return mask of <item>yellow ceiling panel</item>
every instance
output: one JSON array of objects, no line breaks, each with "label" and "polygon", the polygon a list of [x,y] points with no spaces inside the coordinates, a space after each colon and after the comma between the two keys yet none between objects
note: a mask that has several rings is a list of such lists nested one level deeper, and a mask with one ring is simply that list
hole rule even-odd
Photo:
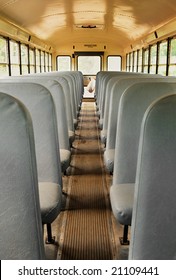
[{"label": "yellow ceiling panel", "polygon": [[[91,0],[87,1],[83,0],[0,0],[0,16],[4,17],[10,21],[24,28],[26,31],[39,38],[50,42],[53,47],[58,48],[64,39],[69,43],[92,40],[93,42],[100,41],[104,42],[105,38],[107,42],[116,41],[119,47],[123,48],[130,44],[135,40],[140,39],[159,28],[162,35],[161,27],[166,23],[176,17],[176,4],[175,0],[140,0]],[[95,26],[95,28],[83,28],[81,28],[87,26]]]}]

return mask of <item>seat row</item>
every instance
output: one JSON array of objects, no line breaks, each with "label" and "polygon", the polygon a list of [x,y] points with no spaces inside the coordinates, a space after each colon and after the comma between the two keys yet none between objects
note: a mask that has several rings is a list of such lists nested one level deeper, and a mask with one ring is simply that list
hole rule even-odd
[{"label": "seat row", "polygon": [[[169,144],[169,138],[175,139],[176,135],[175,127],[176,123],[174,109],[176,112],[175,102],[176,84],[175,77],[162,77],[158,75],[111,72],[113,73],[101,72],[97,75],[96,99],[97,97],[97,109],[100,119],[101,139],[105,146],[104,157],[105,166],[110,173],[113,174],[112,183],[110,190],[110,199],[113,213],[118,222],[124,225],[124,234],[121,240],[121,244],[128,244],[128,226],[132,225],[131,241],[129,258],[135,259],[156,258],[175,258],[176,252],[173,250],[167,252],[166,247],[161,247],[167,243],[162,239],[170,233],[170,227],[173,234],[176,228],[173,226],[176,209],[170,209],[170,200],[173,194],[176,190],[173,190],[171,178],[175,178],[174,171],[168,163],[169,159],[173,158],[172,164],[174,165],[175,159],[172,154],[174,153],[176,145],[172,139]],[[167,225],[171,225],[164,230],[163,234],[160,233],[161,227],[165,227],[165,220],[169,220]],[[168,137],[168,147],[165,149],[163,137]],[[173,217],[168,218],[170,210],[174,212]],[[148,125],[148,120],[151,116],[151,123],[156,126]],[[159,210],[164,206],[165,212]],[[160,195],[160,185],[163,190]],[[159,239],[162,245],[158,247]],[[147,132],[147,139],[143,138]],[[151,143],[152,149],[148,150]],[[164,214],[160,217],[159,212]],[[144,154],[140,151],[146,150]],[[149,131],[145,131],[146,126]],[[171,92],[175,95],[170,96]],[[163,201],[165,201],[165,205],[163,206]],[[173,108],[169,112],[169,108]],[[168,117],[165,112],[167,110]],[[163,165],[161,169],[161,161]],[[149,164],[142,164],[146,162]],[[145,197],[146,192],[148,196]],[[156,242],[155,246],[152,244]]]},{"label": "seat row", "polygon": [[42,226],[47,225],[48,243],[54,243],[51,230],[51,225],[61,211],[62,199],[62,176],[66,171],[69,166],[71,158],[71,146],[74,140],[75,129],[77,125],[77,118],[79,114],[83,92],[83,77],[81,72],[56,72],[16,77],[11,77],[0,79],[0,132],[1,136],[0,141],[0,160],[1,168],[0,175],[1,197],[1,223],[0,255],[1,259],[41,259],[45,258],[42,232]]}]

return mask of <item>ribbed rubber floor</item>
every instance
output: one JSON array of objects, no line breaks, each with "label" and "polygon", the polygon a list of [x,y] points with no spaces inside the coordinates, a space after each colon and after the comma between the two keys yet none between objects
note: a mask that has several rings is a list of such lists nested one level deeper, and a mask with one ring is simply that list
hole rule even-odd
[{"label": "ribbed rubber floor", "polygon": [[112,247],[113,241],[111,225],[111,213],[109,203],[106,175],[103,164],[102,157],[102,149],[99,140],[99,131],[97,127],[97,118],[95,114],[95,104],[92,102],[84,102],[82,106],[79,127],[77,130],[77,137],[74,143],[73,155],[71,165],[71,174],[69,177],[69,185],[67,207],[64,214],[65,215],[64,222],[63,236],[60,240],[60,259],[78,259],[82,260],[91,259],[113,259],[113,249]]}]

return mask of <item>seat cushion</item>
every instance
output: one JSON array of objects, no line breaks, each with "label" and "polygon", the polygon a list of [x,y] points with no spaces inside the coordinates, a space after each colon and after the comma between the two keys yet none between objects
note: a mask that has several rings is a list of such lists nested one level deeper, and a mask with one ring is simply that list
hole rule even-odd
[{"label": "seat cushion", "polygon": [[68,132],[69,136],[69,140],[70,146],[71,147],[73,142],[75,139],[75,135],[74,131],[69,130]]},{"label": "seat cushion", "polygon": [[115,149],[106,149],[106,151],[104,153],[104,161],[106,168],[111,174],[113,173],[114,163],[114,159]]},{"label": "seat cushion", "polygon": [[102,130],[103,126],[103,118],[100,118],[99,123],[99,125],[98,125],[101,130]]},{"label": "seat cushion", "polygon": [[76,119],[73,120],[74,128],[76,129],[78,124],[78,120]]},{"label": "seat cushion", "polygon": [[103,129],[100,133],[101,142],[106,145],[107,134],[107,130],[105,130]]},{"label": "seat cushion", "polygon": [[100,114],[101,114],[99,109],[98,111],[97,109],[97,117],[100,118]]},{"label": "seat cushion", "polygon": [[70,164],[71,156],[71,152],[68,150],[64,149],[60,149],[60,153],[61,169],[63,173],[64,173],[69,166]]},{"label": "seat cushion", "polygon": [[61,188],[58,184],[49,182],[40,182],[39,185],[39,192],[40,206],[42,219],[42,223],[44,224],[51,223],[54,221],[61,209],[62,196],[61,192]]},{"label": "seat cushion", "polygon": [[112,210],[115,217],[118,221],[120,223],[124,225],[131,225],[132,213],[133,204],[134,198],[134,188],[135,184],[118,184],[116,185],[112,185],[110,189],[110,198]]}]

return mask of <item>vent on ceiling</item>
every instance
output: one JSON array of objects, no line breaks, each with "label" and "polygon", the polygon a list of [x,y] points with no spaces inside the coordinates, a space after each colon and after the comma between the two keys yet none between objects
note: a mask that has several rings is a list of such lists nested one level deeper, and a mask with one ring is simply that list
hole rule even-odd
[{"label": "vent on ceiling", "polygon": [[76,28],[87,29],[103,29],[103,25],[100,24],[96,25],[89,24],[81,25],[77,24],[79,25],[75,25]]},{"label": "vent on ceiling", "polygon": [[95,25],[82,25],[81,28],[85,28],[90,29],[97,28],[97,26]]}]

